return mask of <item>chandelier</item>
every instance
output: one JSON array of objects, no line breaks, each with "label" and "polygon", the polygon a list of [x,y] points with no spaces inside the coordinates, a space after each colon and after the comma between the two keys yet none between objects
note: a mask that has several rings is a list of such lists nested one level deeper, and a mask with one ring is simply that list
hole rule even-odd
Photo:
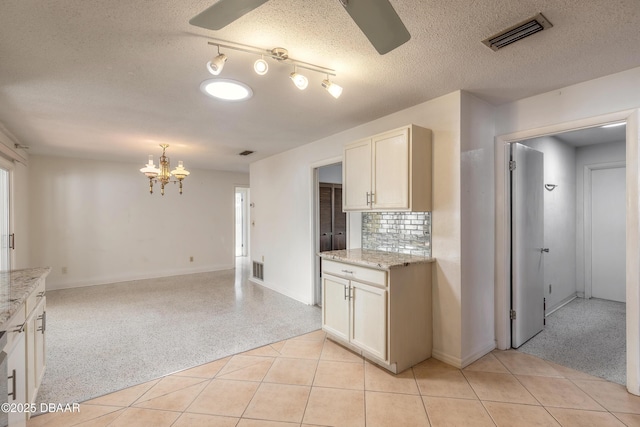
[{"label": "chandelier", "polygon": [[165,154],[166,148],[170,146],[167,144],[159,144],[162,149],[162,154],[159,161],[159,168],[156,168],[153,161],[153,155],[149,155],[147,164],[139,170],[149,179],[149,186],[150,194],[153,194],[153,184],[159,182],[161,186],[161,193],[164,197],[164,189],[166,184],[170,182],[179,183],[179,194],[182,194],[182,182],[187,175],[191,174],[183,167],[183,161],[179,161],[177,166],[174,170],[170,171],[170,160]]}]

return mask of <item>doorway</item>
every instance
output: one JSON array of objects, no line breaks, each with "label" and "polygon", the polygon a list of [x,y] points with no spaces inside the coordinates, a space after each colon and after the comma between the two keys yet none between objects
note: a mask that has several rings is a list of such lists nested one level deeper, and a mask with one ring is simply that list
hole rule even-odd
[{"label": "doorway", "polygon": [[249,188],[245,187],[235,187],[235,257],[248,257],[248,221],[248,210]]},{"label": "doorway", "polygon": [[[625,377],[625,336],[624,302],[626,288],[625,243],[626,235],[625,168],[626,131],[624,125],[617,128],[604,128],[599,126],[542,136],[520,141],[524,145],[544,153],[544,197],[544,241],[539,246],[546,251],[541,259],[544,281],[538,293],[546,299],[546,313],[547,326],[544,331],[524,344],[512,341],[511,346],[559,364],[616,382]],[[594,283],[597,278],[605,293],[598,293]],[[600,320],[595,323],[586,321],[597,316]],[[512,251],[516,251],[517,242],[511,241]],[[516,268],[512,264],[512,273],[515,278]],[[512,216],[515,209],[512,196]]]},{"label": "doorway", "polygon": [[325,182],[319,182],[318,195],[319,193],[319,224],[320,252],[346,249],[346,214],[342,209],[342,185]]},{"label": "doorway", "polygon": [[314,246],[315,259],[314,290],[315,305],[321,305],[322,298],[321,275],[321,259],[316,253],[326,251],[347,249],[347,215],[342,209],[342,162],[337,162],[318,167],[313,169],[314,183],[314,227],[315,231]]}]

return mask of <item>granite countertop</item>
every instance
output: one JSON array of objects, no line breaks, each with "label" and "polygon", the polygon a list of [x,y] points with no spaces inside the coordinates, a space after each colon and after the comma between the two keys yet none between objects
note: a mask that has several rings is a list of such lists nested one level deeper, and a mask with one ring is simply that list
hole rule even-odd
[{"label": "granite countertop", "polygon": [[39,283],[39,279],[47,276],[51,272],[51,267],[42,267],[40,268],[33,268],[0,272],[0,326],[3,326],[0,330],[4,330],[4,325],[26,300],[35,289]]},{"label": "granite countertop", "polygon": [[435,259],[431,257],[411,255],[401,253],[362,249],[348,249],[346,250],[327,251],[318,253],[319,257],[343,262],[381,269],[387,269],[409,265],[409,264],[435,262]]}]

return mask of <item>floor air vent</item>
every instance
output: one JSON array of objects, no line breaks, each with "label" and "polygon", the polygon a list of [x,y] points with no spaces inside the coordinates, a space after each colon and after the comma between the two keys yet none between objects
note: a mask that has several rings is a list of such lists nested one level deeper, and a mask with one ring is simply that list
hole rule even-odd
[{"label": "floor air vent", "polygon": [[264,270],[264,264],[260,262],[253,261],[253,277],[260,280],[264,280],[264,273],[263,268]]},{"label": "floor air vent", "polygon": [[540,13],[533,17],[504,30],[499,33],[489,37],[481,42],[496,51],[508,45],[548,28],[552,28],[552,24]]}]

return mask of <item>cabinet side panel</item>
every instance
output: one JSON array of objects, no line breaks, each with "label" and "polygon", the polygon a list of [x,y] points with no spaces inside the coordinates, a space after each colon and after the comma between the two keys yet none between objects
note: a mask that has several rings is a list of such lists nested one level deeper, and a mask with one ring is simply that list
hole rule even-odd
[{"label": "cabinet side panel", "polygon": [[430,357],[432,349],[432,317],[431,276],[432,262],[423,264],[416,264],[391,269],[389,284],[389,311],[390,363],[397,363],[398,372],[408,368]]},{"label": "cabinet side panel", "polygon": [[412,186],[411,191],[412,196],[411,205],[411,210],[423,212],[432,211],[432,189],[433,181],[432,177],[433,165],[432,166],[433,156],[432,132],[428,129],[413,125],[411,128],[411,174],[412,178],[410,181]]}]

